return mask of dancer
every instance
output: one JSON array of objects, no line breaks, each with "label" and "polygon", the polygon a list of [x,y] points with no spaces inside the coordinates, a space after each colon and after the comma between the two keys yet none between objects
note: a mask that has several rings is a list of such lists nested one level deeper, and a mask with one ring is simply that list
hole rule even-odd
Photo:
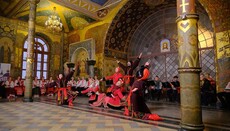
[{"label": "dancer", "polygon": [[88,94],[89,98],[89,101],[88,101],[90,105],[97,101],[98,100],[99,92],[99,83],[95,83],[99,81],[94,81],[98,79],[97,78],[96,75],[93,80],[93,78],[89,78],[89,82],[88,80],[89,84],[89,88],[88,88],[80,93],[84,94]]},{"label": "dancer", "polygon": [[116,84],[118,83],[116,82],[120,83],[122,82],[117,82],[120,81],[123,76],[120,72],[120,68],[118,66],[116,69],[115,67],[115,72],[112,76],[108,76],[102,79],[101,78],[101,82],[103,80],[113,80],[113,85],[107,89],[107,95],[106,97],[105,93],[101,93],[98,97],[98,100],[91,105],[94,106],[99,106],[103,105],[105,108],[110,107],[114,109],[121,108],[121,104],[120,100],[123,99],[124,99],[124,97],[121,92],[120,88],[123,83],[118,86]]},{"label": "dancer", "polygon": [[[67,92],[67,82],[70,81],[70,80],[74,73],[76,68],[77,68],[77,64],[74,69],[71,72],[69,69],[69,72],[64,78],[63,74],[59,74],[58,77],[57,81],[56,81],[58,89],[58,99],[57,97],[58,104],[61,104],[61,92],[64,92],[62,93],[64,96],[64,100],[68,102],[69,106],[73,106],[73,104],[72,103],[77,94],[77,92],[72,92],[74,91],[69,90],[69,92]],[[68,100],[66,99],[68,98],[67,93],[70,95],[72,94],[74,96],[70,96]]]},{"label": "dancer", "polygon": [[105,108],[109,108],[107,107],[114,109],[120,109],[124,108],[124,105],[120,102],[125,100],[125,98],[122,93],[121,87],[122,87],[124,82],[122,78],[123,78],[123,76],[120,72],[120,68],[118,66],[116,69],[115,67],[115,72],[112,76],[108,76],[104,79],[108,80],[111,79],[113,80],[113,84],[112,86],[108,88],[107,92],[107,96],[105,97],[104,102],[103,104]]},{"label": "dancer", "polygon": [[142,54],[141,52],[140,54],[134,62],[133,61],[129,61],[127,62],[127,66],[123,65],[120,61],[117,60],[117,62],[120,68],[121,67],[125,73],[124,79],[125,85],[125,92],[129,91],[130,87],[130,85],[131,87],[134,81],[134,77],[133,72],[135,69],[139,64]]},{"label": "dancer", "polygon": [[132,92],[131,97],[132,111],[133,109],[132,116],[133,116],[137,118],[145,119],[156,120],[163,120],[156,114],[151,114],[151,112],[145,103],[144,96],[143,97],[143,92],[145,89],[145,82],[148,78],[150,73],[148,67],[149,69],[149,62],[146,62],[144,66],[143,73],[143,75],[138,74],[136,77],[137,77],[137,79],[133,84],[131,91]]},{"label": "dancer", "polygon": [[110,92],[107,93],[107,96],[106,96],[103,104],[105,108],[110,107],[108,108],[116,109],[120,110],[120,109],[124,108],[124,102],[126,99],[125,95],[124,97],[121,90],[122,85],[123,87],[124,82],[122,78],[118,78],[120,79],[116,82],[116,84],[112,86]]}]

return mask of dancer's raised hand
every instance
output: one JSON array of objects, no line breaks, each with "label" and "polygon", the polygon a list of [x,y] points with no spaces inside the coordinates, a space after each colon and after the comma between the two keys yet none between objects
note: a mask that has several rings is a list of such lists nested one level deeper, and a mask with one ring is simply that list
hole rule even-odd
[{"label": "dancer's raised hand", "polygon": [[142,54],[142,52],[141,52],[138,57],[139,58],[141,58]]}]

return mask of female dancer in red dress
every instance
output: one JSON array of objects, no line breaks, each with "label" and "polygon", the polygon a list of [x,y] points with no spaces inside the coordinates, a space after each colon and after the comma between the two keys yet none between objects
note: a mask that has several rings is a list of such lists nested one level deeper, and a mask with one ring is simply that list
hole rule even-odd
[{"label": "female dancer in red dress", "polygon": [[111,76],[109,76],[105,77],[105,80],[111,80],[111,79],[113,80],[113,84],[112,86],[108,88],[107,92],[107,96],[106,97],[105,93],[103,93],[98,96],[98,100],[91,105],[95,106],[99,106],[103,105],[105,108],[109,107],[115,109],[120,109],[124,107],[121,103],[121,100],[125,99],[123,95],[122,96],[121,87],[123,83],[122,79],[123,75],[120,73],[120,69],[118,66],[115,70],[115,73]]}]

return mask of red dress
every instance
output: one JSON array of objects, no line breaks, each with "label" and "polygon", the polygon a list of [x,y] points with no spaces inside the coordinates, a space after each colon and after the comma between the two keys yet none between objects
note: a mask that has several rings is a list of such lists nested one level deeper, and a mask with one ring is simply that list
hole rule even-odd
[{"label": "red dress", "polygon": [[121,101],[124,96],[122,95],[121,88],[118,88],[114,86],[113,87],[111,87],[115,89],[112,89],[111,96],[107,96],[105,99],[105,104],[107,104],[107,106],[113,109],[121,109],[125,106],[121,104]]},{"label": "red dress", "polygon": [[16,95],[23,95],[23,94],[25,90],[24,84],[22,80],[16,80],[15,83],[15,87],[14,88],[16,92]]},{"label": "red dress", "polygon": [[90,97],[89,98],[89,103],[92,104],[98,100],[98,94],[97,96],[96,92],[99,91],[99,87],[97,86],[98,87],[88,88],[80,93],[83,93],[81,94],[91,93]]},{"label": "red dress", "polygon": [[113,82],[114,86],[118,81],[120,77],[121,78],[124,76],[122,74],[118,72],[119,73],[115,73],[111,76],[108,76],[104,79],[109,80],[111,80],[109,79],[113,80]]}]

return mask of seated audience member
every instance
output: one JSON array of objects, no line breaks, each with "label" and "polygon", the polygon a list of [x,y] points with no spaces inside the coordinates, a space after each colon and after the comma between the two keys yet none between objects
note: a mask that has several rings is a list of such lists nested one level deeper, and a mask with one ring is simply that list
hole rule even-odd
[{"label": "seated audience member", "polygon": [[157,75],[154,79],[154,84],[155,82],[154,89],[155,89],[154,94],[156,94],[157,100],[158,101],[159,101],[162,94],[162,83],[158,76]]},{"label": "seated audience member", "polygon": [[218,93],[217,92],[218,99],[219,99],[221,103],[221,107],[224,108],[230,108],[230,82],[228,82],[228,83],[224,90]]},{"label": "seated audience member", "polygon": [[6,91],[4,81],[0,81],[0,98],[6,98]]},{"label": "seated audience member", "polygon": [[217,97],[216,90],[216,82],[211,76],[209,73],[205,73],[205,78],[210,81],[211,86],[210,87],[210,100],[211,104],[215,104],[217,102],[217,98],[216,95]]},{"label": "seated audience member", "polygon": [[180,102],[180,91],[179,93],[180,89],[180,82],[178,80],[178,76],[174,76],[172,82],[171,83],[173,93],[172,91],[172,97],[173,103],[175,101]]},{"label": "seated audience member", "polygon": [[53,96],[55,91],[56,82],[53,80],[52,75],[47,82],[45,83],[47,83],[46,86],[47,93],[48,95],[46,96]]},{"label": "seated audience member", "polygon": [[154,100],[155,94],[155,90],[154,86],[155,86],[154,80],[147,80],[146,84],[147,83],[146,85],[149,93],[148,96],[149,101],[150,100]]},{"label": "seated audience member", "polygon": [[11,97],[13,97],[14,99],[15,95],[14,84],[14,82],[11,77],[8,77],[8,79],[5,83],[6,91],[6,95],[8,99]]},{"label": "seated audience member", "polygon": [[80,81],[77,85],[78,86],[77,89],[78,93],[79,91],[79,95],[81,95],[81,91],[83,91],[87,89],[88,88],[88,84],[85,78],[83,76],[82,79]]},{"label": "seated audience member", "polygon": [[170,83],[166,81],[167,82],[162,82],[162,86],[164,90],[165,91],[167,96],[166,95],[167,98],[167,100],[168,98],[171,103],[173,101],[172,97],[173,91]]},{"label": "seated audience member", "polygon": [[74,76],[73,78],[72,76],[70,81],[68,81],[67,85],[71,87],[71,90],[76,91],[77,82],[75,81]]},{"label": "seated audience member", "polygon": [[39,98],[40,94],[40,80],[39,82],[38,77],[34,77],[36,78],[33,80],[33,86],[32,93],[34,97],[35,98]]},{"label": "seated audience member", "polygon": [[211,84],[209,80],[205,78],[206,77],[202,74],[200,75],[201,85],[200,83],[201,87],[201,98],[202,104],[206,106],[210,104],[211,104]]},{"label": "seated audience member", "polygon": [[14,86],[16,93],[16,95],[23,95],[24,91],[24,83],[20,76],[19,75],[17,79],[16,79],[14,83],[15,84],[15,88]]},{"label": "seated audience member", "polygon": [[45,95],[46,91],[45,85],[47,84],[45,79],[44,78],[43,76],[42,79],[40,81],[40,87],[41,95]]}]

